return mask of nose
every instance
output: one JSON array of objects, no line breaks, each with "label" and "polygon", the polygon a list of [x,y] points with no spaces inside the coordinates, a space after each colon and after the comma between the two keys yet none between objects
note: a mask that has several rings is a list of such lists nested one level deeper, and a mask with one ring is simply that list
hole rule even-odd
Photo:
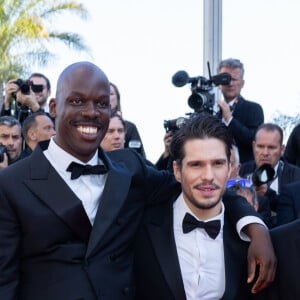
[{"label": "nose", "polygon": [[206,166],[202,169],[202,180],[205,182],[212,182],[214,178],[212,166],[208,165]]},{"label": "nose", "polygon": [[99,112],[96,107],[96,106],[93,101],[87,101],[85,104],[85,106],[81,113],[82,115],[83,116],[91,118],[95,118],[99,116]]}]

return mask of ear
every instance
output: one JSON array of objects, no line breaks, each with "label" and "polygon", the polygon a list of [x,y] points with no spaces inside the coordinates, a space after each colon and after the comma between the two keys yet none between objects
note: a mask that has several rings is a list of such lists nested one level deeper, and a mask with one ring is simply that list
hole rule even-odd
[{"label": "ear", "polygon": [[174,159],[173,164],[173,170],[175,178],[180,184],[181,182],[181,169],[180,167]]},{"label": "ear", "polygon": [[29,139],[29,140],[33,141],[37,141],[35,140],[37,139],[35,130],[29,129],[27,133],[27,135]]},{"label": "ear", "polygon": [[56,117],[56,100],[55,98],[51,98],[49,102],[49,112],[51,117],[54,118]]}]

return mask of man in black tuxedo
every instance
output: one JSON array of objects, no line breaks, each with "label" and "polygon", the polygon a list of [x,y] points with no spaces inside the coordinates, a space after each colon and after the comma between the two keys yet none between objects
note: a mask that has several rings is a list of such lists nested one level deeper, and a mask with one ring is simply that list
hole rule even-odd
[{"label": "man in black tuxedo", "polygon": [[137,283],[137,299],[171,300],[198,299],[248,299],[251,294],[250,278],[247,279],[247,253],[248,243],[241,240],[234,227],[228,219],[228,212],[224,207],[223,201],[234,201],[240,197],[226,190],[226,182],[229,177],[230,165],[230,156],[233,139],[225,124],[210,115],[197,115],[175,133],[171,142],[170,150],[174,159],[173,167],[176,180],[181,183],[182,191],[170,198],[164,196],[164,201],[147,209],[142,227],[136,240],[135,257],[135,271]]},{"label": "man in black tuxedo", "polygon": [[284,150],[283,139],[283,131],[279,125],[271,123],[264,123],[257,130],[253,143],[253,151],[255,160],[242,164],[240,171],[240,177],[251,177],[253,173],[256,169],[264,164],[269,164],[275,169],[275,179],[267,184],[262,184],[256,187],[257,194],[259,197],[259,201],[267,202],[273,215],[273,220],[270,226],[272,227],[277,224],[276,217],[279,196],[284,185],[293,182],[300,180],[300,168],[293,165],[281,159]]},{"label": "man in black tuxedo", "polygon": [[228,73],[232,76],[229,85],[220,85],[220,88],[223,95],[224,99],[217,102],[220,109],[218,116],[221,117],[232,133],[239,151],[241,164],[252,159],[253,159],[252,147],[252,143],[256,130],[260,124],[264,123],[264,115],[263,110],[260,104],[246,100],[240,94],[244,84],[244,65],[237,59],[230,58],[221,61],[218,67],[218,73]]},{"label": "man in black tuxedo", "polygon": [[[56,96],[50,103],[50,111],[56,121],[56,135],[49,141],[41,142],[29,156],[0,172],[0,300],[64,300],[133,299],[135,295],[135,287],[133,275],[133,243],[142,218],[145,205],[157,201],[163,195],[169,197],[179,192],[180,187],[171,174],[146,165],[142,157],[133,150],[116,150],[106,154],[99,146],[108,129],[110,114],[109,96],[110,92],[108,79],[101,69],[89,62],[78,62],[67,67],[60,75],[57,83]],[[270,284],[276,263],[272,247],[268,240],[268,233],[259,225],[247,225],[253,246],[250,255],[250,274],[254,274],[256,264],[262,266],[260,276],[256,282],[258,290]],[[233,223],[242,216],[252,214],[249,209],[239,202],[232,201],[227,208],[231,211]]]}]

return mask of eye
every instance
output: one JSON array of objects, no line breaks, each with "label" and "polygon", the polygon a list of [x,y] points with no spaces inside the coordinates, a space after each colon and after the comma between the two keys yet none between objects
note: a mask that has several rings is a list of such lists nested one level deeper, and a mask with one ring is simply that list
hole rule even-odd
[{"label": "eye", "polygon": [[105,100],[96,100],[95,103],[97,107],[102,109],[106,109],[110,107],[110,105],[109,101]]},{"label": "eye", "polygon": [[72,98],[68,101],[72,104],[75,105],[79,105],[83,102],[82,101],[81,97],[77,96]]}]

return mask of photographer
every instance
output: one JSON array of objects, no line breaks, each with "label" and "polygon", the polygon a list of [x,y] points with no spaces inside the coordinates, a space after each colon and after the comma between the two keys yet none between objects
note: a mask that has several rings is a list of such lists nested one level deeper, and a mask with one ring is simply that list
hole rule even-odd
[{"label": "photographer", "polygon": [[12,116],[1,116],[0,119],[0,170],[5,168],[9,165],[15,162],[19,158],[21,151],[22,146],[21,127],[20,122]]},{"label": "photographer", "polygon": [[[39,110],[47,112],[48,111],[47,100],[51,93],[51,88],[49,79],[44,75],[40,73],[32,73],[28,80],[24,81],[19,79],[13,79],[8,81],[5,87],[5,96],[3,105],[1,115],[13,115],[22,123],[23,121],[30,113],[39,111]],[[24,88],[29,90],[27,93],[24,93]]]},{"label": "photographer", "polygon": [[[276,218],[278,199],[279,195],[281,192],[282,186],[288,183],[300,180],[300,168],[290,164],[283,160],[281,158],[284,149],[283,140],[283,131],[279,125],[271,123],[264,123],[257,130],[253,143],[253,148],[254,160],[246,163],[242,164],[240,172],[241,177],[250,177],[256,169],[264,164],[269,164],[275,171],[274,179],[266,184],[255,185],[256,191],[259,197],[265,198],[272,212],[273,218],[273,226],[276,226]],[[258,198],[260,202],[262,199]]]},{"label": "photographer", "polygon": [[239,150],[240,159],[241,163],[248,161],[253,159],[252,146],[252,141],[253,141],[256,129],[264,122],[264,115],[263,110],[260,104],[250,101],[244,99],[240,94],[244,84],[244,65],[237,59],[230,58],[221,61],[218,67],[218,74],[227,73],[231,74],[231,82],[227,85],[221,85],[220,88],[224,98],[224,100],[219,100],[218,103],[220,110],[217,114],[224,122],[228,127],[234,136],[235,142]]}]

